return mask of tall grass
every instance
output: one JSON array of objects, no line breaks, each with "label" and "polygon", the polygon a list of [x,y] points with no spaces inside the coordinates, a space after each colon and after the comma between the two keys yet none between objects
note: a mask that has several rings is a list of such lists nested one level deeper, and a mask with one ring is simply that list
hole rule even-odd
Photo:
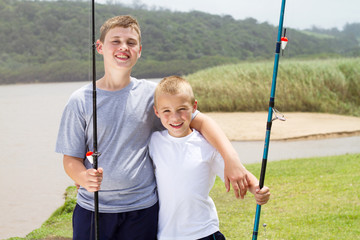
[{"label": "tall grass", "polygon": [[[360,58],[347,59],[305,60],[294,60],[282,59],[279,65],[275,100],[276,108],[282,111],[293,112],[297,111],[306,112],[322,112],[347,115],[360,116]],[[191,83],[198,101],[200,110],[205,112],[216,111],[266,111],[268,108],[273,70],[273,61],[268,62],[250,63],[242,63],[234,65],[226,65],[208,69],[186,76]]]}]

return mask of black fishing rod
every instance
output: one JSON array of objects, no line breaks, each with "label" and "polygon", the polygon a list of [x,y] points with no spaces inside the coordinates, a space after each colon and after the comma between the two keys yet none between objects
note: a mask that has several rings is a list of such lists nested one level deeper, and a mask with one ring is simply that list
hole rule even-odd
[{"label": "black fishing rod", "polygon": [[[94,169],[98,169],[98,158],[99,154],[97,151],[97,122],[96,91],[96,55],[95,24],[95,0],[92,0],[92,74],[93,96],[93,167]],[[95,236],[95,240],[99,240],[99,204],[98,191],[94,192],[94,214]]]},{"label": "black fishing rod", "polygon": [[[267,162],[268,152],[270,139],[270,135],[272,123],[273,120],[277,119],[284,120],[284,117],[278,117],[277,114],[278,113],[274,107],[275,105],[275,97],[276,83],[280,53],[281,45],[281,39],[282,35],[283,23],[285,8],[285,4],[286,0],[282,0],[279,25],[278,29],[278,33],[276,45],[275,58],[274,63],[272,83],[270,97],[267,122],[265,142],[263,154],[262,164],[260,176],[259,185],[260,189],[263,188],[264,184],[265,175]],[[257,204],[254,225],[252,240],[257,240],[261,208],[261,205]],[[273,118],[273,113],[275,114],[275,118]]]}]

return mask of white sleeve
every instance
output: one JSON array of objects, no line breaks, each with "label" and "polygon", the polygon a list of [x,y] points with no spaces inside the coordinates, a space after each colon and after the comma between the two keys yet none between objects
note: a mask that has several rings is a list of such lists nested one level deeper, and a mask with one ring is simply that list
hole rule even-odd
[{"label": "white sleeve", "polygon": [[193,120],[197,115],[200,111],[196,110],[193,114],[192,112],[192,119],[190,120]]},{"label": "white sleeve", "polygon": [[212,159],[212,170],[215,174],[221,178],[224,183],[224,161],[221,155],[218,151],[215,150]]}]

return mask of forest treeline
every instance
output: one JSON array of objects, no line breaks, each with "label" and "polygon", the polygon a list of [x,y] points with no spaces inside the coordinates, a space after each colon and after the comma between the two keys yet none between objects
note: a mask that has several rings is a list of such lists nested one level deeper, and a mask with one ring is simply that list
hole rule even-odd
[{"label": "forest treeline", "polygon": [[[133,76],[138,77],[155,78],[175,74],[181,75],[193,73],[201,69],[216,66],[245,61],[258,61],[272,58],[274,54],[275,42],[277,34],[277,27],[265,22],[260,24],[256,19],[250,18],[242,20],[237,20],[228,15],[214,15],[198,11],[186,12],[176,12],[165,9],[150,8],[145,5],[134,5],[130,7],[120,4],[112,4],[110,0],[107,4],[96,4],[96,29],[98,38],[100,25],[107,19],[116,15],[128,14],[137,18],[141,26],[143,51],[140,59],[134,69]],[[88,1],[34,1],[0,0],[0,38],[2,42],[2,49],[0,53],[0,84],[40,82],[83,81],[91,79],[91,7]],[[289,42],[285,55],[290,58],[303,58],[356,57],[360,56],[360,23],[346,24],[342,30],[333,29],[327,30],[314,28],[308,31],[303,31],[287,28],[287,35]],[[97,71],[99,77],[103,74],[103,69],[101,56],[97,55]]]}]

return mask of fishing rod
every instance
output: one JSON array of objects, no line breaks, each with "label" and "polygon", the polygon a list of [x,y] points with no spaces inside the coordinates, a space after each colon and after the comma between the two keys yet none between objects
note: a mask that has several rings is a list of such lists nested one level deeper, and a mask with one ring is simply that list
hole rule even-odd
[{"label": "fishing rod", "polygon": [[[93,159],[93,167],[94,169],[98,169],[98,158],[99,154],[97,151],[97,124],[96,91],[96,53],[95,30],[95,0],[92,0],[92,72],[93,102],[93,155],[92,153]],[[94,214],[95,236],[95,240],[99,240],[99,204],[98,191],[94,192]]]},{"label": "fishing rod", "polygon": [[[277,38],[275,56],[272,81],[270,97],[267,122],[265,142],[263,154],[262,164],[260,176],[259,185],[260,189],[263,188],[264,184],[265,175],[267,162],[268,151],[269,147],[270,136],[272,121],[277,119],[284,120],[286,119],[282,116],[279,117],[277,114],[280,113],[274,108],[275,104],[275,100],[276,80],[277,76],[279,59],[282,40],[282,33],[283,23],[285,8],[285,4],[286,0],[282,0],[279,25],[278,30],[278,34]],[[258,235],[258,231],[261,209],[261,205],[257,204],[253,231],[252,240],[256,240]],[[275,118],[272,117],[274,112]],[[287,43],[287,38],[286,41]]]}]

